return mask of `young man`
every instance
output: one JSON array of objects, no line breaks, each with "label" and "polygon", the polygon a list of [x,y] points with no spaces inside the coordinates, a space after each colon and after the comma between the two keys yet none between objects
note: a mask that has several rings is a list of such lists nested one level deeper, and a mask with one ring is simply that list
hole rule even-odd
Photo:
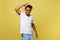
[{"label": "young man", "polygon": [[[34,23],[33,18],[30,14],[31,10],[32,10],[32,6],[26,3],[27,4],[20,5],[15,8],[15,10],[20,17],[20,23],[21,21],[20,25],[21,24],[20,28],[21,26],[20,30],[21,28],[20,32],[21,30],[22,40],[34,40],[32,29],[34,30],[36,37],[37,39],[38,37],[38,36]],[[19,9],[23,7],[25,7],[24,11],[25,9],[25,13],[21,12]]]}]

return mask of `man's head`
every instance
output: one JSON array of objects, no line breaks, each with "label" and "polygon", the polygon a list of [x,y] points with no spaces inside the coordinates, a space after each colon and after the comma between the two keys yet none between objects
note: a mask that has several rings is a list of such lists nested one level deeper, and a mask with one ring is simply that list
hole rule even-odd
[{"label": "man's head", "polygon": [[25,11],[27,15],[30,15],[31,9],[32,11],[32,6],[30,5],[28,5],[25,7]]}]

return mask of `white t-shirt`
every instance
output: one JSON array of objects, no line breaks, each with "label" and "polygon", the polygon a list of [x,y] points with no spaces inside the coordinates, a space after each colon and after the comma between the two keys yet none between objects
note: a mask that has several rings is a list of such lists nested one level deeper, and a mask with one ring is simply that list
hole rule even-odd
[{"label": "white t-shirt", "polygon": [[33,17],[31,16],[32,15],[28,16],[24,13],[21,12],[20,15],[20,32],[26,34],[32,34],[32,25],[30,24],[35,23],[33,21]]}]

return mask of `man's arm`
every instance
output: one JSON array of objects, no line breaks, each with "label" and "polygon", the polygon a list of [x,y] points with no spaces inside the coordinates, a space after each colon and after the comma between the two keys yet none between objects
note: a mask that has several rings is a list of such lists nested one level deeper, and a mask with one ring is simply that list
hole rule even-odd
[{"label": "man's arm", "polygon": [[15,12],[16,11],[19,16],[21,12],[19,9],[28,4],[26,3],[27,4],[19,5],[15,8]]},{"label": "man's arm", "polygon": [[32,23],[32,27],[35,33],[36,37],[37,38],[38,38],[38,34],[35,26],[34,23]]}]

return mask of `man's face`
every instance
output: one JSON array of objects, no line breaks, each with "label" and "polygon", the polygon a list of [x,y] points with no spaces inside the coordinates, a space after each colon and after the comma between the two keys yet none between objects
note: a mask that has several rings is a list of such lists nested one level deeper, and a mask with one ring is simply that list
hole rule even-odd
[{"label": "man's face", "polygon": [[30,15],[31,10],[28,6],[25,10],[26,14],[29,15]]}]

